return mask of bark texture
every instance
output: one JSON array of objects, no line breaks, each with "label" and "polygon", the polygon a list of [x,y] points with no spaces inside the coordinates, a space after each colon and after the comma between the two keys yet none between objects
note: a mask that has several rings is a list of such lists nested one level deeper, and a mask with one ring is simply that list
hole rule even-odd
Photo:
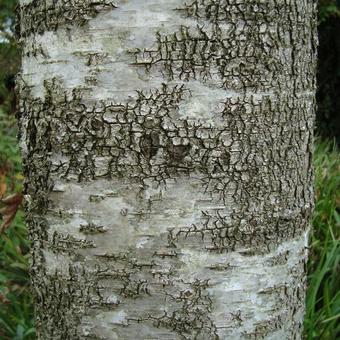
[{"label": "bark texture", "polygon": [[26,178],[25,195],[32,250],[31,275],[35,298],[38,339],[300,339],[304,310],[306,253],[309,219],[313,206],[313,176],[311,160],[314,113],[316,39],[315,0],[71,0],[21,0],[19,29],[23,48],[22,71],[18,78],[20,93],[20,139]]}]

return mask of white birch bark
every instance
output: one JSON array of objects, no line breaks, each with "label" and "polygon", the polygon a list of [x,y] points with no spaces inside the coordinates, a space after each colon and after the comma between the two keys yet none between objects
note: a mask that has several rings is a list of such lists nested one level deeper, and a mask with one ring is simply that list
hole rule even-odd
[{"label": "white birch bark", "polygon": [[22,70],[18,80],[20,91],[20,139],[26,178],[25,196],[32,249],[31,275],[35,298],[38,339],[300,339],[304,312],[305,270],[309,218],[313,205],[311,157],[314,110],[315,73],[315,0],[51,0],[22,0],[19,11],[21,40],[23,48]]}]

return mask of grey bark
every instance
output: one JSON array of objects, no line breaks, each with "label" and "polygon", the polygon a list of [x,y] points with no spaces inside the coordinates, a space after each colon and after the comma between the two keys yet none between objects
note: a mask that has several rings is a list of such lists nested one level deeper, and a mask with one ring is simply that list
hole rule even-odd
[{"label": "grey bark", "polygon": [[313,138],[316,48],[315,0],[88,0],[84,1],[36,0],[21,0],[19,28],[23,50],[22,69],[18,79],[20,94],[20,142],[24,162],[26,214],[32,248],[30,271],[35,300],[38,339],[301,339],[306,278],[305,270],[309,220],[313,205],[313,174],[311,160]]}]

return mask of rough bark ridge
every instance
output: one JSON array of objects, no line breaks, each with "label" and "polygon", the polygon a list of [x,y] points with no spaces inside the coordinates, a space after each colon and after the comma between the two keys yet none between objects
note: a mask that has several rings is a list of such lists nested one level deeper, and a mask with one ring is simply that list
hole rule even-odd
[{"label": "rough bark ridge", "polygon": [[21,93],[20,110],[20,139],[26,178],[26,208],[32,246],[31,276],[35,295],[38,339],[299,339],[301,335],[304,306],[306,249],[309,219],[313,205],[311,152],[314,115],[316,30],[315,1],[299,0],[125,0],[51,1],[22,0],[19,12],[23,52],[23,67],[17,83]]}]

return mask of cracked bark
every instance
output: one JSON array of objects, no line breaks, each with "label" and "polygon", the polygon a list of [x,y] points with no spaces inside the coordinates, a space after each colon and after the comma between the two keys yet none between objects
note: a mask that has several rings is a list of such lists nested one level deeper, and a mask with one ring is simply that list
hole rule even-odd
[{"label": "cracked bark", "polygon": [[313,139],[316,44],[315,0],[121,0],[53,1],[21,0],[18,30],[23,48],[22,69],[17,82],[20,93],[19,136],[24,163],[26,214],[32,248],[30,271],[35,298],[38,339],[301,339],[304,308],[306,251],[310,216],[313,206],[313,175],[311,157]]}]

